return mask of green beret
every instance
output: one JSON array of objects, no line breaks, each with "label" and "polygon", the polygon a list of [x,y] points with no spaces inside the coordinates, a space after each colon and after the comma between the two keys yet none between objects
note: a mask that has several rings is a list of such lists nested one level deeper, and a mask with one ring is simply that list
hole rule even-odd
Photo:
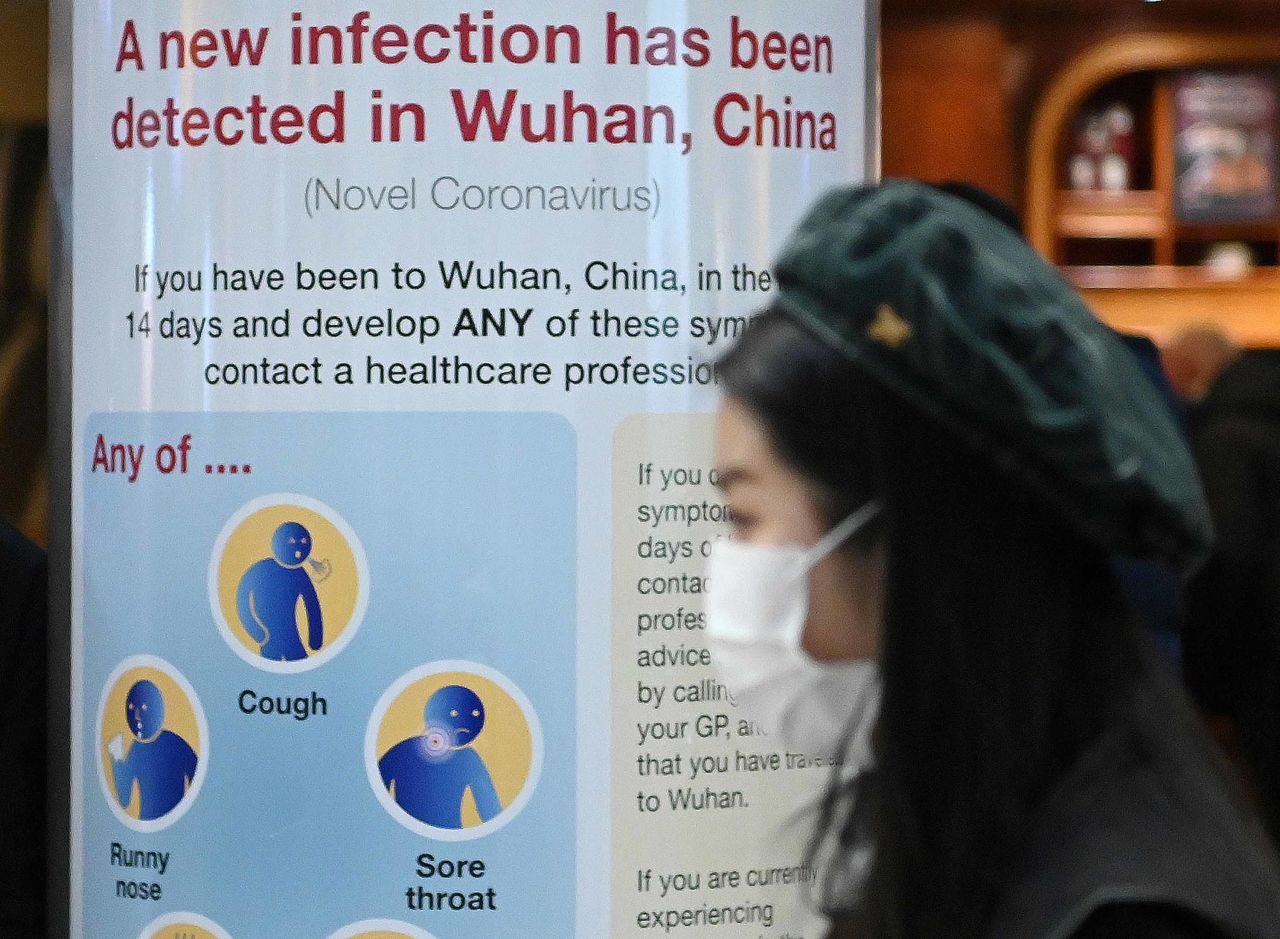
[{"label": "green beret", "polygon": [[1026,480],[1055,502],[1086,536],[1113,552],[1158,559],[1184,569],[1200,561],[1212,542],[1212,530],[1196,467],[1168,406],[1118,337],[1095,317],[1055,269],[1014,232],[977,207],[918,182],[894,181],[828,193],[804,218],[783,249],[776,266],[779,306],[894,394],[942,423],[1010,474]]}]

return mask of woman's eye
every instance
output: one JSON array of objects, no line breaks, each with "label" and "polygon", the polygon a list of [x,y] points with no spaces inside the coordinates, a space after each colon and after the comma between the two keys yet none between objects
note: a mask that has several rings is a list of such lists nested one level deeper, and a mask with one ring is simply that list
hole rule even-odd
[{"label": "woman's eye", "polygon": [[755,524],[756,520],[751,516],[741,511],[730,508],[727,515],[732,535],[741,536],[749,532]]}]

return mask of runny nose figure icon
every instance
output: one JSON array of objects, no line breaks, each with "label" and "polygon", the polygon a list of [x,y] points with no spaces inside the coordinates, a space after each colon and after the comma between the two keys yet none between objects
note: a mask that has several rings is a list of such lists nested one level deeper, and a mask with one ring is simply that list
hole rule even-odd
[{"label": "runny nose figure icon", "polygon": [[[321,650],[324,640],[323,617],[316,589],[305,567],[313,546],[313,539],[308,529],[298,522],[289,521],[280,525],[272,536],[272,556],[255,562],[242,576],[237,589],[237,611],[242,626],[258,645],[263,658],[275,661],[300,661]],[[297,610],[299,600],[304,606],[307,631],[307,645],[305,649],[300,637]]]},{"label": "runny nose figure icon", "polygon": [[136,784],[140,803],[139,819],[146,821],[157,819],[172,811],[182,799],[195,777],[198,758],[191,745],[178,734],[164,728],[165,702],[159,687],[150,680],[142,679],[133,684],[127,694],[125,708],[130,744],[126,753],[123,735],[117,735],[109,744],[115,788],[120,805],[128,807]]},{"label": "runny nose figure icon", "polygon": [[379,761],[380,777],[396,803],[413,817],[430,826],[447,829],[462,829],[462,807],[465,794],[469,788],[482,823],[489,821],[503,810],[485,761],[472,745],[485,726],[485,708],[478,695],[463,685],[448,685],[437,690],[429,697],[424,710],[424,733],[395,744]]}]

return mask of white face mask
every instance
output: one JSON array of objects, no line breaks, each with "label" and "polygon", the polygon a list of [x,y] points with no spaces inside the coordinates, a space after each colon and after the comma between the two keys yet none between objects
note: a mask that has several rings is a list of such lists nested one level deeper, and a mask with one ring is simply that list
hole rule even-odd
[{"label": "white face mask", "polygon": [[873,519],[879,513],[879,505],[871,501],[836,526],[814,546],[748,544],[727,540],[714,544],[706,569],[709,582],[706,597],[707,631],[714,666],[737,704],[789,749],[819,758],[844,757],[847,770],[870,765],[870,729],[874,725],[879,699],[878,667],[874,661],[816,662],[800,645],[808,613],[809,573],[815,565]]}]

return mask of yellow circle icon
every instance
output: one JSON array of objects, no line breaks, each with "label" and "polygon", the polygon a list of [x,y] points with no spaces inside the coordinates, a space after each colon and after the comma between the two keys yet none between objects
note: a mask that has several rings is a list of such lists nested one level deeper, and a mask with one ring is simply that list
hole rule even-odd
[{"label": "yellow circle icon", "polygon": [[328,939],[434,939],[431,935],[417,927],[393,920],[381,919],[371,919],[350,925],[332,934]]},{"label": "yellow circle icon", "polygon": [[300,672],[324,663],[344,647],[358,626],[366,604],[368,575],[363,552],[349,526],[327,506],[304,497],[287,495],[257,500],[232,518],[220,536],[211,566],[210,593],[215,615],[224,636],[241,657],[263,669],[278,672]]},{"label": "yellow circle icon", "polygon": [[365,749],[370,780],[381,803],[406,827],[443,840],[464,840],[482,835],[505,824],[528,800],[540,774],[542,758],[540,728],[532,707],[521,691],[497,672],[469,662],[440,662],[412,671],[385,693],[371,720]]},{"label": "yellow circle icon", "polygon": [[145,927],[138,939],[230,939],[226,931],[206,917],[187,912],[181,912],[163,915]]},{"label": "yellow circle icon", "polygon": [[190,684],[165,661],[148,656],[139,656],[122,663],[109,680],[100,705],[98,758],[103,791],[118,819],[137,831],[154,831],[166,827],[182,815],[196,795],[205,774],[208,731],[200,705]]},{"label": "yellow circle icon", "polygon": [[196,924],[183,922],[163,926],[152,932],[146,934],[145,939],[221,939],[214,933]]}]

